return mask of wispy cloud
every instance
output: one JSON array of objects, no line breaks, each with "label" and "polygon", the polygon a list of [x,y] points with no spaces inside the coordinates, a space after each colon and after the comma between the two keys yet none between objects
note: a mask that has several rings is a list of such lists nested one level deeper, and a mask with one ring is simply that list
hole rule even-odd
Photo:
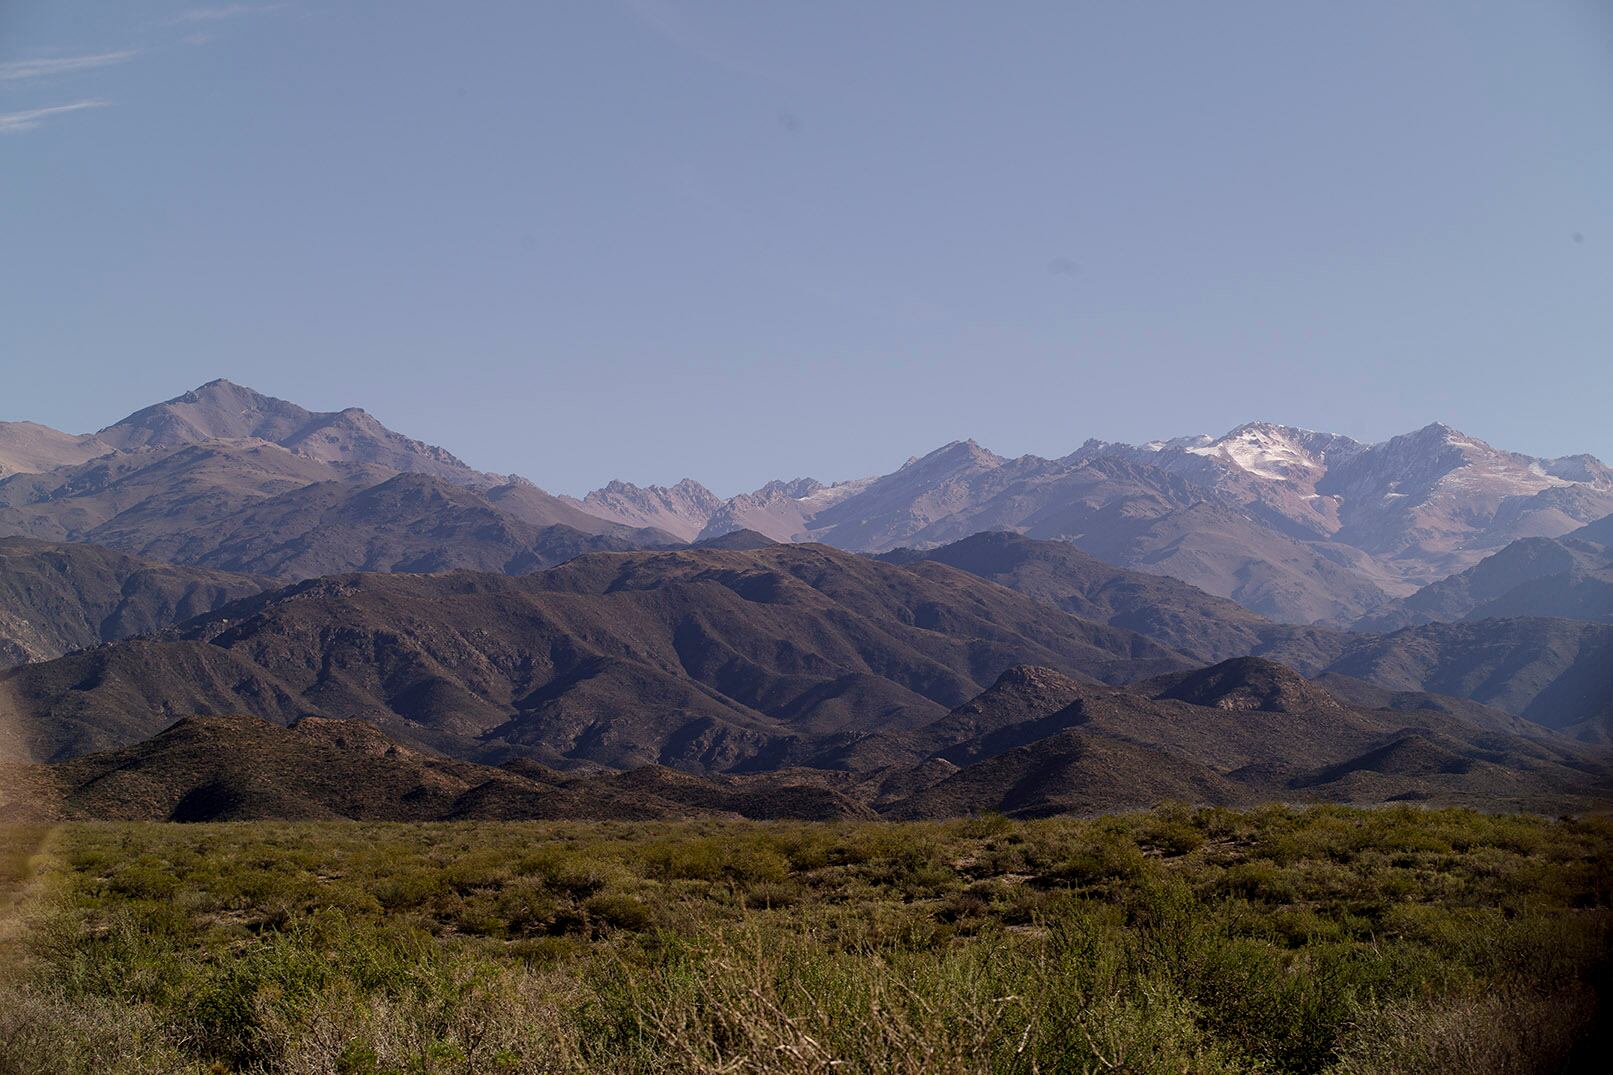
[{"label": "wispy cloud", "polygon": [[175,21],[194,23],[215,22],[250,15],[269,12],[285,7],[284,3],[255,4],[234,3],[192,8],[180,14]]},{"label": "wispy cloud", "polygon": [[32,59],[0,63],[0,81],[10,81],[46,77],[95,69],[123,62],[137,55],[136,50],[131,49],[87,55]]},{"label": "wispy cloud", "polygon": [[103,107],[108,103],[100,100],[83,100],[67,104],[11,113],[0,113],[0,134],[19,133],[37,128],[48,117],[93,108]]}]

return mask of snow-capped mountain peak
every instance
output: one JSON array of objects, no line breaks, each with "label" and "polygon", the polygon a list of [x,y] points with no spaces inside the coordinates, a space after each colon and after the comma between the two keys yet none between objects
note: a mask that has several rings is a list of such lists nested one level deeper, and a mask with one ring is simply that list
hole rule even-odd
[{"label": "snow-capped mountain peak", "polygon": [[1179,450],[1192,454],[1220,460],[1256,477],[1276,481],[1299,481],[1312,485],[1332,464],[1359,454],[1366,447],[1348,437],[1266,422],[1250,422],[1206,443],[1186,445]]},{"label": "snow-capped mountain peak", "polygon": [[1320,461],[1312,458],[1280,427],[1258,424],[1249,424],[1233,431],[1210,444],[1185,449],[1194,454],[1217,457],[1259,477],[1277,480],[1306,476],[1322,468]]}]

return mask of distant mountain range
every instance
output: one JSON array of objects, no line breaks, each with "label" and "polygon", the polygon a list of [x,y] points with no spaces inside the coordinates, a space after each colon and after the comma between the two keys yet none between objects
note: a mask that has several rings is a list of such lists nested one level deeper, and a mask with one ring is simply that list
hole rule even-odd
[{"label": "distant mountain range", "polygon": [[1070,542],[1106,562],[1179,579],[1279,622],[1348,625],[1369,616],[1378,624],[1416,620],[1416,607],[1396,603],[1523,538],[1556,539],[1613,513],[1613,471],[1590,456],[1538,459],[1499,450],[1438,423],[1377,445],[1268,423],[1251,423],[1221,437],[1197,436],[1135,446],[1089,441],[1067,457],[1004,459],[969,441],[952,443],[882,476],[827,485],[811,479],[771,482],[754,492],[723,499],[691,479],[666,488],[614,482],[579,499],[551,495],[525,479],[476,471],[448,452],[391,431],[363,411],[316,412],[216,380],[89,435],[70,435],[25,422],[0,423],[0,532],[51,541],[92,542],[146,558],[295,580],[346,570],[436,570],[459,567],[520,573],[555,563],[579,551],[668,546],[748,529],[778,541],[815,541],[858,552],[937,547],[981,531],[1002,530]]},{"label": "distant mountain range", "polygon": [[653,763],[712,770],[770,767],[783,755],[817,756],[868,729],[902,729],[936,718],[982,689],[1007,667],[1026,660],[1109,683],[1191,666],[1192,660],[1134,632],[1080,620],[1043,603],[938,563],[899,567],[817,545],[773,545],[752,552],[709,549],[579,557],[558,568],[520,578],[478,573],[332,575],[237,602],[160,634],[99,647],[0,673],[0,689],[13,711],[30,715],[28,754],[51,759],[138,741],[182,715],[249,713],[283,724],[305,714],[367,718],[390,733],[464,758],[497,759],[519,754],[557,765],[586,762],[621,767]]},{"label": "distant mountain range", "polygon": [[679,534],[693,540],[744,527],[782,541],[819,541],[855,551],[882,552],[899,546],[934,547],[985,530],[1008,529],[1034,537],[1068,541],[1109,562],[1180,579],[1282,622],[1347,624],[1431,582],[1463,570],[1516,538],[1560,536],[1613,512],[1613,471],[1591,456],[1539,459],[1501,451],[1438,423],[1378,445],[1267,423],[1253,423],[1220,437],[1192,437],[1137,446],[1090,441],[1067,457],[1003,459],[969,440],[948,445],[883,476],[827,486],[809,479],[771,483],[755,493],[720,501],[695,482],[643,489],[618,483],[579,502],[597,515],[635,525],[677,524]]},{"label": "distant mountain range", "polygon": [[0,533],[56,542],[91,542],[143,558],[295,580],[346,570],[421,571],[463,567],[519,573],[558,563],[580,552],[677,543],[668,533],[630,528],[589,514],[521,479],[476,472],[445,451],[391,432],[359,409],[319,414],[218,380],[86,437],[42,436],[39,426],[0,422],[0,465],[57,466],[0,477]]},{"label": "distant mountain range", "polygon": [[1353,625],[1360,631],[1381,631],[1403,626],[1439,621],[1474,620],[1527,616],[1568,618],[1613,625],[1613,519],[1612,515],[1558,538],[1535,537],[1519,539],[1464,571],[1431,584]]},{"label": "distant mountain range", "polygon": [[1500,451],[1439,424],[1377,445],[1270,424],[1138,446],[1089,442],[1064,459],[1000,458],[970,441],[951,444],[883,476],[829,485],[801,478],[724,500],[690,479],[666,488],[614,483],[574,500],[515,476],[481,472],[354,409],[321,414],[218,380],[89,435],[71,435],[26,422],[0,423],[0,755],[20,790],[0,811],[23,814],[34,791],[56,816],[154,817],[939,817],[990,809],[1023,816],[1146,805],[1164,796],[1230,803],[1267,799],[1458,802],[1570,810],[1608,789],[1603,747],[1613,730],[1613,472],[1588,456],[1541,460]]},{"label": "distant mountain range", "polygon": [[[490,762],[521,756],[555,767],[664,765],[697,772],[747,772],[799,767],[860,772],[914,757],[907,736],[969,700],[1014,665],[1031,663],[1082,683],[1121,686],[1201,666],[1207,651],[1238,648],[1214,617],[1218,599],[1184,590],[1157,602],[1164,637],[1175,637],[1190,653],[1134,630],[1081,618],[990,580],[986,569],[1066,547],[1010,535],[992,550],[939,550],[937,558],[896,565],[814,544],[584,555],[547,571],[517,578],[485,573],[334,575],[246,598],[155,633],[0,672],[0,702],[18,722],[14,754],[52,761],[139,742],[182,716],[248,714],[286,725],[305,715],[366,719],[393,737],[461,759]],[[1613,711],[1613,627],[1547,618],[1427,625],[1380,637],[1252,622],[1238,609],[1256,649],[1305,673],[1385,693],[1358,696],[1397,709],[1396,692],[1469,721],[1518,728],[1514,713],[1589,740],[1602,738]],[[1122,594],[1153,577],[1111,567],[1107,585],[1075,575],[1067,590]],[[1200,637],[1187,628],[1200,609],[1212,613]],[[1426,691],[1473,701],[1434,704]],[[1017,576],[1047,586],[1052,572]],[[971,553],[970,571],[946,564]],[[1121,619],[1130,597],[1112,603]]]},{"label": "distant mountain range", "polygon": [[0,423],[0,474],[47,471],[119,452],[175,448],[212,441],[267,441],[307,459],[342,465],[371,465],[396,471],[425,473],[471,487],[490,487],[501,483],[499,476],[477,472],[446,451],[392,432],[356,406],[337,412],[314,412],[221,379],[169,400],[149,406],[94,434],[70,435],[28,422]]},{"label": "distant mountain range", "polygon": [[1138,632],[1201,664],[1248,655],[1265,657],[1333,683],[1344,677],[1397,691],[1428,692],[1474,700],[1593,741],[1606,738],[1613,715],[1613,625],[1570,618],[1527,615],[1454,624],[1431,621],[1378,634],[1275,623],[1181,582],[1106,565],[1064,542],[1037,541],[1010,532],[981,533],[953,544],[926,551],[898,550],[880,558],[900,563],[928,560],[957,567],[1090,620]]}]

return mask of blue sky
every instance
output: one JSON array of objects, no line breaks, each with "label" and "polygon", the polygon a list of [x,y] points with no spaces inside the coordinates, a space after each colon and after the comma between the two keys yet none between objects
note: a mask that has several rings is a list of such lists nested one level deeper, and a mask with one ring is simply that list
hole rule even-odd
[{"label": "blue sky", "polygon": [[1521,3],[1017,3],[337,2],[214,5],[8,0],[0,14],[0,414],[83,431],[220,375],[319,409],[355,404],[486,469],[521,472],[551,489],[579,493],[615,475],[645,483],[693,475],[726,494],[778,477],[844,478],[882,471],[949,440],[971,436],[1001,453],[1065,454],[1086,439],[1141,440],[1270,419],[1377,439],[1438,419],[1520,452],[1613,454],[1613,7],[1599,0]]}]

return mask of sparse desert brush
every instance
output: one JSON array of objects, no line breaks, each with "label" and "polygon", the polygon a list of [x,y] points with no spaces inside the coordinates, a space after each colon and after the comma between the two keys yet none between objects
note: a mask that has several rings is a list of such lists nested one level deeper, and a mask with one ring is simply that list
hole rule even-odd
[{"label": "sparse desert brush", "polygon": [[26,888],[22,936],[0,974],[0,1072],[220,1072],[355,1075],[521,1072],[1248,1072],[1520,1072],[1577,1070],[1609,964],[1612,828],[1603,823],[1455,811],[1166,807],[1107,818],[904,825],[866,822],[76,825],[57,830]]}]

